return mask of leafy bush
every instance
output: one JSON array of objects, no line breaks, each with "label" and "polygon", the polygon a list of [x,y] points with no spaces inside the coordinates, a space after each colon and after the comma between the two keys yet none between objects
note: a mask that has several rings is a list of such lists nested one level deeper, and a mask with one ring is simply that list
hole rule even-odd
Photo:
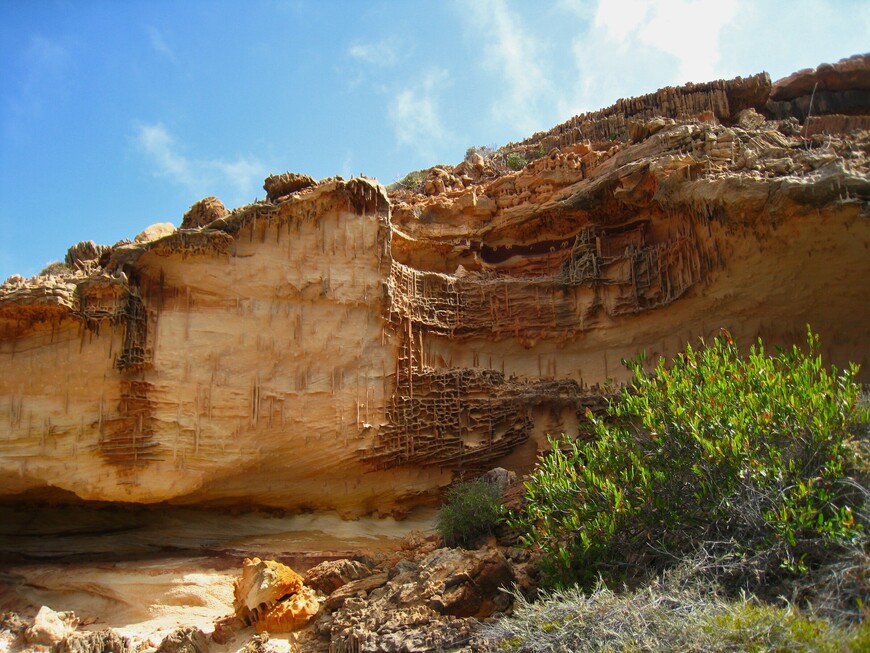
[{"label": "leafy bush", "polygon": [[510,170],[516,171],[520,170],[526,166],[528,162],[526,158],[522,153],[516,152],[511,152],[506,155],[505,162]]},{"label": "leafy bush", "polygon": [[436,528],[448,546],[458,546],[467,547],[472,546],[483,536],[490,533],[502,521],[504,512],[500,488],[484,480],[461,482],[448,489],[446,504],[440,509]]},{"label": "leafy bush", "polygon": [[54,261],[49,263],[39,272],[39,276],[60,275],[68,274],[71,270],[69,266],[60,261]]},{"label": "leafy bush", "polygon": [[545,594],[532,604],[516,592],[513,614],[482,628],[479,644],[481,649],[532,653],[556,651],[616,652],[659,651],[706,652],[745,651],[788,651],[814,653],[838,653],[866,651],[870,640],[870,622],[857,625],[839,624],[791,607],[774,607],[743,597],[728,601],[716,587],[692,579],[691,569],[684,568],[655,579],[636,591],[618,594],[600,584],[590,594],[575,588]]},{"label": "leafy bush", "polygon": [[867,491],[849,477],[855,449],[848,446],[854,425],[868,417],[857,405],[860,390],[854,365],[841,374],[822,367],[817,336],[808,331],[808,353],[796,347],[769,357],[760,341],[744,360],[727,332],[696,351],[691,346],[668,367],[661,360],[652,375],[644,374],[641,359],[627,364],[634,372],[633,384],[609,404],[610,421],[589,416],[595,433],[592,441],[556,440],[526,484],[526,511],[515,521],[526,531],[525,542],[539,546],[543,555],[542,570],[555,585],[576,581],[591,588],[600,575],[612,583],[630,580],[632,572],[659,568],[704,549],[717,580],[750,590],[797,576],[832,561],[846,548],[863,542]]},{"label": "leafy bush", "polygon": [[422,192],[426,176],[428,171],[424,170],[412,171],[406,175],[402,179],[398,180],[387,186],[387,191],[392,192],[403,189],[418,192]]}]

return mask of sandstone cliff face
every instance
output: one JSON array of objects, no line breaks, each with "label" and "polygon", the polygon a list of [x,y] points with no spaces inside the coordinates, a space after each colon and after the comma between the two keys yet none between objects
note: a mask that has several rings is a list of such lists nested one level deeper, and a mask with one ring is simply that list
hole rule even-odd
[{"label": "sandstone cliff face", "polygon": [[[267,505],[296,509],[337,510],[347,516],[398,511],[420,502],[458,473],[472,474],[498,463],[524,471],[549,433],[574,431],[587,408],[601,407],[600,385],[626,378],[619,361],[645,350],[649,359],[672,355],[696,338],[727,328],[747,347],[757,336],[781,345],[802,340],[807,322],[821,334],[827,358],[841,366],[850,359],[869,367],[866,291],[870,245],[867,105],[868,57],[861,57],[772,86],[766,75],[662,91],[584,116],[511,148],[536,159],[515,173],[484,157],[430,170],[420,192],[400,189],[390,194],[371,179],[315,181],[292,173],[269,178],[269,199],[228,213],[214,197],[194,206],[180,230],[157,229],[109,249],[80,245],[68,257],[75,270],[64,276],[7,280],[0,290],[0,494],[59,488],[88,500]],[[824,113],[813,101],[811,117],[783,106],[806,96],[807,88],[842,113]]]}]

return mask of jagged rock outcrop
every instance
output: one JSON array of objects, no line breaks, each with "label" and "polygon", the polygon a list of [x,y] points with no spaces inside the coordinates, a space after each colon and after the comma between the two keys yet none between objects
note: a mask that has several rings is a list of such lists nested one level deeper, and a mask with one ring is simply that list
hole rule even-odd
[{"label": "jagged rock outcrop", "polygon": [[196,229],[204,227],[217,220],[227,216],[229,212],[218,198],[212,196],[203,199],[193,205],[188,212],[184,215],[182,220],[181,229]]},{"label": "jagged rock outcrop", "polygon": [[105,245],[97,245],[92,241],[82,241],[77,244],[69,248],[64,260],[64,262],[70,269],[87,269],[90,267],[95,267],[99,262],[102,256],[108,252],[111,248]]},{"label": "jagged rock outcrop", "polygon": [[524,571],[524,564],[506,559],[501,549],[485,548],[475,551],[445,548],[436,548],[428,552],[412,551],[397,561],[380,565],[367,577],[346,584],[328,596],[322,613],[314,623],[314,631],[329,642],[331,652],[359,651],[376,652],[399,651],[458,650],[468,643],[480,619],[510,610],[514,596],[507,591]]},{"label": "jagged rock outcrop", "polygon": [[840,114],[864,116],[860,123],[865,130],[868,126],[867,108],[870,103],[870,54],[862,54],[848,58],[834,64],[823,64],[814,69],[806,69],[798,71],[775,83],[771,89],[769,100],[764,107],[774,116],[779,118],[794,116],[802,121],[812,115]]},{"label": "jagged rock outcrop", "polygon": [[256,558],[244,560],[241,577],[234,584],[234,602],[235,616],[246,625],[253,625],[257,632],[291,632],[305,626],[318,612],[320,607],[313,590],[305,586],[302,577],[290,568],[275,561],[265,561]]},{"label": "jagged rock outcrop", "polygon": [[134,649],[129,638],[121,636],[111,629],[105,629],[100,631],[90,632],[77,632],[71,634],[52,647],[52,653],[133,653]]},{"label": "jagged rock outcrop", "polygon": [[268,201],[277,201],[294,193],[305,189],[314,186],[316,182],[313,178],[307,175],[290,172],[277,175],[268,176],[263,187],[267,194]]},{"label": "jagged rock outcrop", "polygon": [[[204,206],[179,229],[163,224],[100,255],[98,265],[31,280],[11,277],[0,289],[0,494],[62,490],[88,500],[264,505],[295,509],[336,510],[345,515],[397,513],[429,500],[457,474],[472,475],[498,465],[521,472],[532,465],[547,433],[576,431],[586,410],[600,410],[604,388],[627,377],[619,361],[645,350],[649,360],[677,353],[688,342],[726,327],[747,347],[758,335],[775,345],[801,341],[808,322],[822,337],[825,358],[841,366],[851,359],[869,369],[863,278],[870,272],[870,180],[865,81],[869,58],[864,56],[772,85],[767,75],[667,89],[577,118],[507,149],[530,162],[512,172],[497,158],[473,154],[458,166],[434,167],[418,186],[390,193],[370,179],[320,181],[289,173],[266,180],[268,199],[211,219]],[[853,104],[813,104],[811,116],[784,105],[805,97],[809,75],[816,93],[847,94]]]},{"label": "jagged rock outcrop", "polygon": [[210,649],[206,635],[198,628],[187,626],[179,629],[165,637],[157,648],[155,653],[209,653]]}]

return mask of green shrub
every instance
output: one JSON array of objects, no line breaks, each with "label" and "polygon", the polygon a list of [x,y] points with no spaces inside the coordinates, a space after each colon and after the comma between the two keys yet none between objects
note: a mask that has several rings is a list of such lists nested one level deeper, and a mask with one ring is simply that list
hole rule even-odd
[{"label": "green shrub", "polygon": [[520,170],[526,166],[528,162],[526,158],[522,153],[516,152],[512,152],[506,155],[505,162],[510,170],[516,171]]},{"label": "green shrub", "polygon": [[403,189],[422,193],[426,176],[428,171],[424,170],[409,172],[402,179],[398,180],[387,186],[387,191],[392,192]]},{"label": "green shrub", "polygon": [[39,276],[56,275],[62,275],[67,274],[72,270],[69,266],[60,261],[54,261],[49,263],[39,272]]},{"label": "green shrub", "polygon": [[868,492],[849,477],[855,449],[848,446],[854,425],[868,417],[857,405],[861,387],[855,381],[856,365],[841,374],[822,367],[817,336],[809,332],[807,354],[796,347],[769,357],[760,341],[744,360],[727,332],[696,351],[691,346],[668,367],[661,360],[652,375],[644,374],[640,360],[626,364],[635,372],[632,384],[609,404],[610,421],[589,415],[595,436],[588,443],[570,439],[551,440],[552,451],[543,457],[526,484],[526,510],[515,522],[526,532],[525,543],[539,546],[543,555],[542,568],[550,582],[557,585],[577,581],[590,588],[600,575],[610,582],[630,581],[632,573],[658,568],[703,549],[709,554],[717,576],[746,589],[796,576],[829,562],[844,547],[857,545],[864,537],[861,513]]},{"label": "green shrub", "polygon": [[495,485],[483,480],[461,482],[451,487],[447,493],[447,500],[440,510],[436,527],[448,546],[456,546],[469,547],[474,545],[481,537],[490,533],[502,520],[504,511],[500,489]]}]

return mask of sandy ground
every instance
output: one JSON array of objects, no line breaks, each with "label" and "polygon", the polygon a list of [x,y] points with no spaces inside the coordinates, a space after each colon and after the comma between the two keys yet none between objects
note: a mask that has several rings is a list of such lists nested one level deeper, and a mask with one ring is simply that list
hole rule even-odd
[{"label": "sandy ground", "polygon": [[[134,527],[101,532],[93,520],[77,523],[59,521],[53,530],[46,521],[34,521],[30,527],[11,519],[0,530],[0,553],[27,559],[0,567],[0,611],[13,610],[30,620],[43,604],[57,611],[73,611],[88,631],[111,627],[145,649],[156,647],[166,635],[181,626],[195,626],[210,634],[215,620],[232,612],[233,581],[240,573],[240,559],[252,556],[279,559],[304,572],[322,559],[398,548],[401,539],[411,530],[431,530],[435,514],[427,511],[405,521],[366,519],[349,522],[329,515],[277,517],[254,514],[233,515],[184,511],[178,514],[151,514]],[[254,634],[248,628],[223,647],[212,643],[211,650],[221,653],[239,650]],[[274,648],[289,651],[296,650],[294,635],[272,635]],[[0,652],[10,651],[9,641],[0,638]],[[159,555],[169,547],[171,554]]]}]

